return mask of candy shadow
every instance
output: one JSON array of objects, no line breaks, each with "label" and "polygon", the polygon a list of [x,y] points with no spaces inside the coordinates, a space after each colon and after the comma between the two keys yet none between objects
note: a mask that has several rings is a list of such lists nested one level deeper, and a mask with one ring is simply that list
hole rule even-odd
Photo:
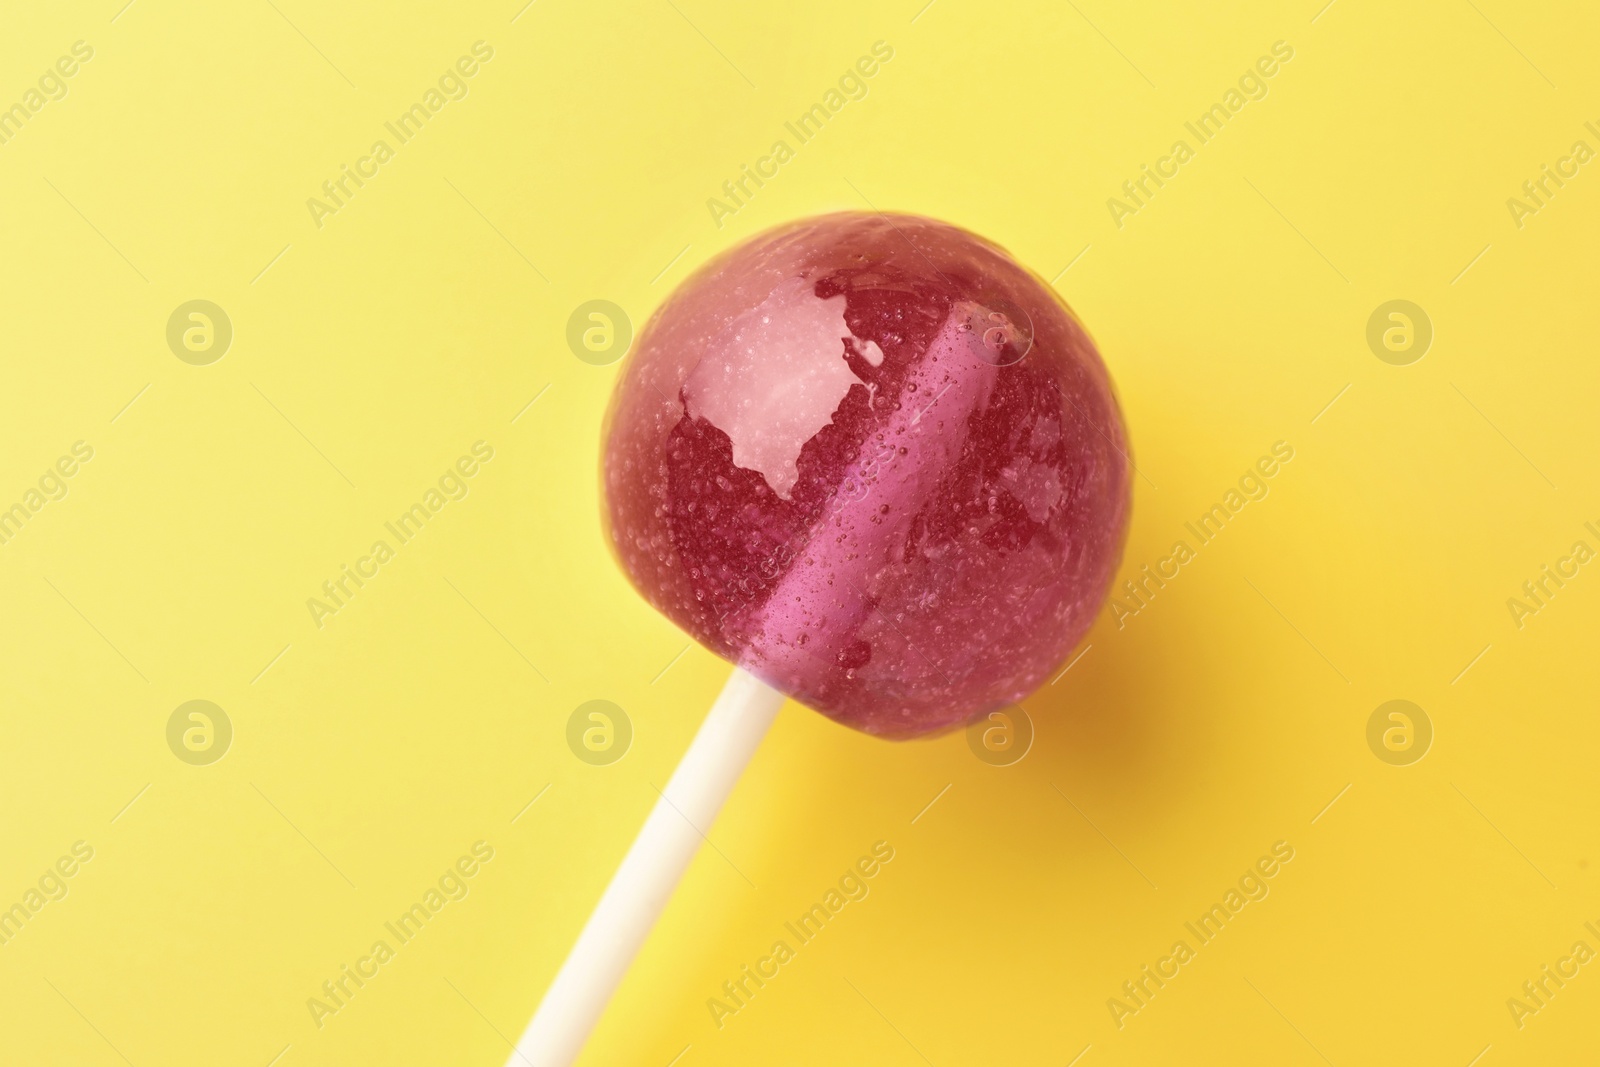
[{"label": "candy shadow", "polygon": [[1209,698],[1229,658],[1225,632],[1178,597],[1152,602],[1140,615],[1117,622],[1109,608],[1103,611],[1094,628],[1063,671],[1022,703],[1036,729],[1033,750],[1013,768],[1023,776],[1053,785],[1075,797],[1104,798],[1107,803],[1130,804],[1156,820],[1203,785],[1206,769],[1222,758],[1217,748],[1223,741],[1215,715],[1208,713]]}]

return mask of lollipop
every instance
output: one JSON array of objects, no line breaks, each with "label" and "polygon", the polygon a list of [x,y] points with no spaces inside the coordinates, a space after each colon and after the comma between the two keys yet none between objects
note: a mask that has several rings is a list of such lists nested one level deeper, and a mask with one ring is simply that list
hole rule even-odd
[{"label": "lollipop", "polygon": [[1091,625],[1117,566],[1126,528],[1130,485],[1125,432],[1108,376],[1089,337],[1051,290],[999,248],[954,226],[912,216],[838,214],[795,223],[756,237],[704,266],[656,311],[624,368],[609,413],[603,467],[609,535],[625,572],[654,607],[737,667],[562,968],[512,1059],[544,1065],[570,1064],[786,694],[839,722],[882,737],[906,738],[944,731],[1027,696],[1064,660]]}]

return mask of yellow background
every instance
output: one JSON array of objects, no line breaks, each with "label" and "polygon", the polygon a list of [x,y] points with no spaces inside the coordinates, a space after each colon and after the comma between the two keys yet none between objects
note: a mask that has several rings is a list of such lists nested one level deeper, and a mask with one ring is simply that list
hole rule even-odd
[{"label": "yellow background", "polygon": [[[1519,630],[1505,602],[1600,522],[1593,311],[1600,177],[1591,163],[1519,230],[1505,202],[1600,120],[1600,15],[1588,6],[1476,0],[1182,5],[922,3],[771,5],[685,0],[377,5],[76,1],[7,12],[0,48],[0,105],[9,105],[80,38],[95,55],[0,151],[0,507],[16,502],[79,439],[96,454],[1,552],[0,906],[10,906],[78,839],[96,854],[0,953],[0,1061],[21,1064],[501,1064],[728,671],[632,594],[599,535],[596,470],[599,424],[618,367],[580,363],[564,341],[568,315],[590,298],[617,301],[639,327],[672,286],[717,250],[798,215],[871,206],[942,216],[996,240],[1057,287],[1093,332],[1118,385],[1140,470],[1123,576],[1156,559],[1278,439],[1296,450],[1270,487],[1122,629],[1105,613],[1072,671],[1027,702],[1037,740],[1014,767],[978,761],[963,735],[889,745],[786,706],[593,1038],[586,1064],[789,1064],[1573,1064],[1600,1039],[1600,965],[1590,964],[1519,1030],[1505,1003],[1600,921],[1595,642],[1600,566],[1589,564]],[[870,888],[719,1031],[705,1004],[879,839],[896,851]],[[1106,1005],[1279,839],[1296,850],[1271,887],[1119,1030]],[[470,886],[319,1030],[305,1004],[479,839],[496,850]],[[1295,57],[1141,212],[1115,226],[1105,203],[1281,39]],[[321,630],[305,605],[480,438],[496,457]],[[895,58],[720,230],[704,203],[881,39]],[[480,39],[495,57],[320,230],[305,204]],[[625,708],[636,736],[620,763],[587,766],[565,746],[567,716],[596,697]],[[225,708],[236,735],[220,763],[190,767],[166,747],[167,718],[191,698]],[[164,341],[172,309],[199,297],[225,308],[236,336],[219,363],[183,364]],[[1389,366],[1364,341],[1372,309],[1400,297],[1426,309],[1436,338],[1419,363]],[[1366,746],[1367,717],[1390,698],[1418,703],[1436,732],[1420,763],[1390,767]]]}]

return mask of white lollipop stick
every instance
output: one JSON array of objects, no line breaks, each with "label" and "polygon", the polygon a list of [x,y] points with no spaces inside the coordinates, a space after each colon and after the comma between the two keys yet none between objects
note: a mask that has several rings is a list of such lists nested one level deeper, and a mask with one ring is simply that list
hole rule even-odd
[{"label": "white lollipop stick", "polygon": [[660,914],[724,802],[785,700],[783,694],[736,667],[597,905],[508,1062],[508,1067],[567,1067],[576,1059],[588,1036]]}]

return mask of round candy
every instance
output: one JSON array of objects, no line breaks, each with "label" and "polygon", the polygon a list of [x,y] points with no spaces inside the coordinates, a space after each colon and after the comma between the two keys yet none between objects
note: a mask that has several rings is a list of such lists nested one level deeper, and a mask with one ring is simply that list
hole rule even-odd
[{"label": "round candy", "polygon": [[915,216],[845,213],[805,220],[759,235],[708,263],[677,289],[644,328],[622,372],[609,412],[603,468],[609,535],[627,575],[651,603],[710,649],[836,721],[882,736],[906,737],[936,732],[1022,699],[1048,678],[1090,628],[1119,562],[1129,512],[1130,480],[1125,431],[1108,375],[1088,335],[1050,288],[993,244],[953,226]]}]

